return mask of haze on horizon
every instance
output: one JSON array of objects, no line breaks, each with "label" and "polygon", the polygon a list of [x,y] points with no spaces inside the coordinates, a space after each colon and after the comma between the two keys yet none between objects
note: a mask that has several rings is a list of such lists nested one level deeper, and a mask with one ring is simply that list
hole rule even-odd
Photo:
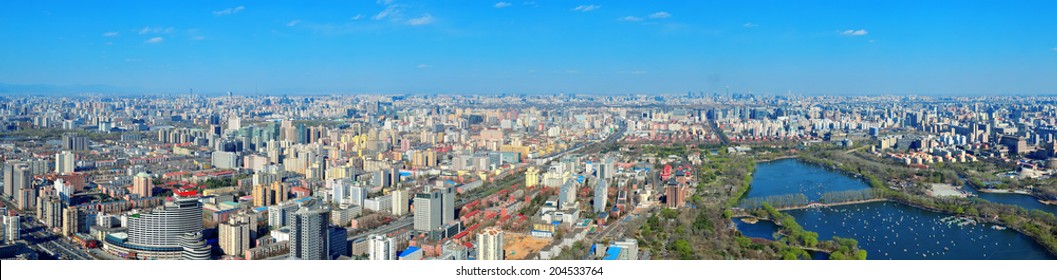
[{"label": "haze on horizon", "polygon": [[796,1],[699,1],[664,3],[637,1],[464,1],[456,2],[382,0],[340,3],[275,4],[246,1],[112,1],[108,2],[6,1],[0,4],[0,32],[7,43],[0,45],[0,94],[92,91],[178,93],[194,88],[196,93],[214,94],[232,91],[241,94],[354,93],[386,93],[545,94],[554,93],[607,94],[723,92],[728,85],[732,91],[766,94],[855,94],[990,95],[1057,94],[1057,19],[1051,13],[1057,9],[1055,1],[982,2],[972,1]]}]

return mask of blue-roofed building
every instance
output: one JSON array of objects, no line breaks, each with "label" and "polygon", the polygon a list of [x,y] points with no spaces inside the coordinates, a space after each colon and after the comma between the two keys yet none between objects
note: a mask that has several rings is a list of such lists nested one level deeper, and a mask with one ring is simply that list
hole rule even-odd
[{"label": "blue-roofed building", "polygon": [[622,250],[622,248],[621,247],[613,246],[609,246],[604,257],[603,256],[603,260],[618,260],[619,257]]},{"label": "blue-roofed building", "polygon": [[411,246],[399,253],[398,258],[400,260],[422,260],[424,256],[424,252],[419,247]]}]

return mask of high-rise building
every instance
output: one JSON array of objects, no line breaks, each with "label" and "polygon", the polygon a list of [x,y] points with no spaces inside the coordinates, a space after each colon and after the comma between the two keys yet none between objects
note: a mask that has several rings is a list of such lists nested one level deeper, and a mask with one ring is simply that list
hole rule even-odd
[{"label": "high-rise building", "polygon": [[504,260],[503,237],[503,231],[496,227],[490,227],[483,230],[477,236],[477,245],[478,249],[477,254],[477,260]]},{"label": "high-rise building", "polygon": [[133,179],[133,186],[132,193],[140,196],[141,197],[149,197],[153,196],[153,183],[151,177],[147,174],[143,172],[139,172]]},{"label": "high-rise building", "polygon": [[277,229],[286,226],[288,223],[288,218],[292,216],[293,213],[297,211],[300,206],[296,202],[292,201],[288,201],[276,205],[268,206],[268,223],[269,227],[273,229]]},{"label": "high-rise building", "polygon": [[599,178],[596,183],[594,190],[593,211],[597,213],[601,212],[605,212],[608,210],[606,207],[608,196],[608,185],[606,180]]},{"label": "high-rise building", "polygon": [[202,206],[196,197],[181,197],[177,196],[164,205],[146,212],[130,214],[127,219],[128,229],[128,243],[145,247],[166,248],[180,247],[181,237],[187,233],[200,233],[203,228],[203,213]]},{"label": "high-rise building", "polygon": [[328,232],[327,237],[330,241],[328,243],[329,247],[328,251],[329,259],[334,260],[344,256],[350,256],[350,251],[348,239],[348,232],[345,228],[339,227],[328,227]]},{"label": "high-rise building", "polygon": [[5,227],[3,239],[10,243],[21,239],[20,229],[21,231],[21,220],[19,216],[15,215],[8,216],[5,212],[3,218],[3,223]]},{"label": "high-rise building", "polygon": [[33,211],[37,206],[37,198],[39,194],[39,190],[33,184],[33,177],[30,170],[26,168],[20,170],[16,170],[15,175],[15,185],[18,189],[18,193],[16,199],[19,208],[24,211]]},{"label": "high-rise building", "polygon": [[442,192],[439,190],[435,190],[425,193],[419,193],[415,195],[414,204],[414,230],[427,232],[438,229],[442,224],[443,214],[441,208],[442,204]]},{"label": "high-rise building", "polygon": [[441,211],[442,217],[441,224],[446,224],[455,221],[455,213],[454,215],[455,207],[455,186],[449,186],[442,188],[438,189],[442,192],[442,198]]},{"label": "high-rise building", "polygon": [[407,190],[395,190],[391,192],[392,200],[392,211],[391,211],[394,216],[401,216],[407,213],[409,208],[409,199]]},{"label": "high-rise building", "polygon": [[245,250],[250,248],[251,230],[250,224],[234,219],[230,219],[226,222],[220,224],[218,229],[219,233],[219,244],[224,254],[231,256],[242,256]]},{"label": "high-rise building", "polygon": [[538,185],[540,182],[540,174],[538,169],[534,167],[530,167],[526,170],[525,175],[525,182],[526,186],[530,187]]},{"label": "high-rise building", "polygon": [[8,160],[3,163],[3,180],[4,184],[3,195],[9,197],[15,197],[17,192],[14,179],[15,179],[15,171],[20,162],[16,162],[12,160]]},{"label": "high-rise building", "polygon": [[62,136],[62,150],[83,151],[88,150],[88,138],[84,136],[79,136],[67,134]]},{"label": "high-rise building", "polygon": [[[33,175],[31,169],[24,164],[20,163],[5,163],[4,167],[5,177],[5,194],[13,198],[12,201],[14,201],[20,209],[27,210],[34,208],[36,200],[35,189],[33,186]],[[27,190],[31,192],[28,200],[24,199]]]},{"label": "high-rise building", "polygon": [[362,207],[366,199],[368,194],[368,190],[366,186],[360,185],[359,184],[349,187],[349,194],[347,202],[353,205],[360,206]]},{"label": "high-rise building", "polygon": [[69,151],[63,151],[56,154],[55,167],[55,172],[59,174],[66,174],[71,173],[75,171],[76,163],[76,156]]},{"label": "high-rise building", "polygon": [[682,207],[685,203],[686,192],[686,188],[680,185],[675,184],[666,186],[666,200],[667,207],[672,208],[678,208]]},{"label": "high-rise building", "polygon": [[62,225],[62,234],[65,236],[72,236],[75,234],[80,232],[82,225],[80,224],[82,220],[81,215],[81,211],[75,207],[69,206],[63,209]]},{"label": "high-rise building", "polygon": [[289,222],[290,226],[290,252],[291,256],[297,259],[308,260],[325,260],[329,259],[329,241],[328,234],[329,208],[317,203],[309,203],[304,205],[294,214]]},{"label": "high-rise building", "polygon": [[62,217],[63,205],[60,199],[56,196],[52,195],[42,196],[38,198],[36,215],[37,213],[37,219],[41,221],[46,226],[49,228],[62,228]]},{"label": "high-rise building", "polygon": [[397,260],[396,251],[396,242],[391,238],[384,235],[373,234],[368,237],[368,252],[370,260]]},{"label": "high-rise building", "polygon": [[254,206],[259,207],[275,205],[287,201],[289,192],[285,185],[281,182],[277,181],[267,185],[254,185],[253,190]]}]

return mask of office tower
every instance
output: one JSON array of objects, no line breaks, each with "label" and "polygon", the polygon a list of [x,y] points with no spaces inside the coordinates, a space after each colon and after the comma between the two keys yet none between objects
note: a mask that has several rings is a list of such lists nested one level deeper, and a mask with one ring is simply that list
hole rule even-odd
[{"label": "office tower", "polygon": [[63,209],[62,226],[62,234],[65,236],[72,236],[77,233],[79,233],[82,227],[81,222],[81,212],[77,207],[69,206]]},{"label": "office tower", "polygon": [[77,136],[68,134],[62,136],[62,150],[83,151],[88,150],[88,141],[87,137],[81,136]]},{"label": "office tower", "polygon": [[130,214],[127,219],[128,229],[128,243],[145,247],[160,248],[174,248],[179,247],[182,236],[187,233],[200,233],[203,228],[203,213],[202,206],[196,197],[184,197],[174,196],[172,201],[168,201],[163,205],[146,212]]},{"label": "office tower", "polygon": [[594,189],[593,210],[595,213],[604,212],[607,210],[606,206],[608,195],[608,185],[606,180],[598,179]]},{"label": "office tower", "polygon": [[441,207],[442,217],[441,224],[446,224],[455,221],[455,216],[454,212],[455,208],[455,186],[448,186],[450,187],[441,188],[440,190],[442,193],[442,202]]},{"label": "office tower", "polygon": [[407,190],[395,190],[391,192],[392,198],[392,211],[391,211],[394,216],[401,216],[407,213],[409,208],[409,199]]},{"label": "office tower", "polygon": [[396,260],[396,242],[391,238],[387,237],[384,235],[373,234],[368,237],[368,248],[369,260]]},{"label": "office tower", "polygon": [[133,186],[132,193],[140,196],[141,197],[149,197],[153,196],[153,183],[151,177],[147,174],[143,172],[139,172],[133,179]]},{"label": "office tower", "polygon": [[295,212],[290,222],[290,252],[291,256],[297,259],[308,260],[325,260],[329,259],[329,243],[328,232],[329,208],[316,203],[308,203]]},{"label": "office tower", "polygon": [[55,168],[55,172],[59,174],[66,174],[71,173],[75,171],[75,166],[76,156],[69,151],[63,151],[60,153],[56,154]]},{"label": "office tower", "polygon": [[20,229],[21,231],[21,221],[20,217],[16,215],[8,216],[5,214],[3,217],[3,222],[5,226],[4,233],[4,239],[8,244],[21,239]]},{"label": "office tower", "polygon": [[202,233],[200,232],[188,232],[181,235],[179,240],[182,253],[181,260],[207,260],[211,259],[211,254],[212,246],[207,244]]},{"label": "office tower", "polygon": [[219,225],[219,244],[221,249],[225,255],[234,256],[242,256],[245,250],[250,248],[251,234],[250,236],[251,228],[249,223],[232,218],[226,222]]},{"label": "office tower", "polygon": [[345,228],[337,227],[328,227],[328,234],[327,234],[329,249],[328,248],[329,259],[334,260],[344,256],[349,256],[350,252],[348,244],[348,232]]},{"label": "office tower", "polygon": [[443,216],[442,210],[442,194],[440,190],[435,190],[425,193],[419,193],[415,195],[414,204],[414,230],[419,231],[426,231],[426,232],[437,229],[443,224],[442,220]]},{"label": "office tower", "polygon": [[478,249],[477,254],[477,260],[504,260],[503,237],[503,231],[496,227],[490,227],[485,229],[477,235],[477,245]]},{"label": "office tower", "polygon": [[22,190],[28,189],[32,189],[33,177],[32,172],[24,163],[16,162],[9,162],[4,164],[4,193],[8,196],[21,207],[21,200]]}]

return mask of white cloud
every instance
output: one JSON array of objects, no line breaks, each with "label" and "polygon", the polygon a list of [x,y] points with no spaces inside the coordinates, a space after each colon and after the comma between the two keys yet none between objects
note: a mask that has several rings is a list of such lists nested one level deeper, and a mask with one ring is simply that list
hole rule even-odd
[{"label": "white cloud", "polygon": [[164,38],[160,37],[153,37],[143,42],[150,44],[155,44],[164,42]]},{"label": "white cloud", "polygon": [[647,17],[655,19],[661,19],[668,18],[672,15],[670,13],[662,11],[648,15],[650,16]]},{"label": "white cloud", "polygon": [[407,22],[408,24],[416,26],[422,25],[426,25],[432,23],[434,19],[431,15],[427,13],[420,17],[416,18],[409,19]]},{"label": "white cloud", "polygon": [[417,68],[431,68],[431,65],[425,64],[421,64],[417,65]]},{"label": "white cloud", "polygon": [[743,27],[748,28],[754,28],[759,26],[758,24],[754,24],[754,23],[749,22],[744,24],[743,23]]},{"label": "white cloud", "polygon": [[236,6],[238,7],[229,8],[217,11],[213,11],[212,14],[215,16],[222,16],[234,14],[242,11],[246,8],[243,6]]},{"label": "white cloud", "polygon": [[494,5],[495,8],[505,8],[510,6],[513,4],[506,2],[499,2]]},{"label": "white cloud", "polygon": [[357,15],[350,18],[352,20],[359,20],[363,18],[363,15],[361,14],[357,14]]},{"label": "white cloud", "polygon": [[402,10],[402,5],[387,5],[386,8],[374,16],[373,15],[372,19],[377,20],[381,20],[387,18],[393,18],[397,17],[401,14]]},{"label": "white cloud", "polygon": [[287,23],[286,26],[291,27],[295,26],[300,23],[300,20],[296,19],[294,20],[292,20]]},{"label": "white cloud", "polygon": [[203,40],[206,38],[203,36],[195,36],[191,38],[192,40],[199,41]]},{"label": "white cloud", "polygon": [[134,30],[136,32],[141,35],[151,34],[166,33],[172,33],[176,31],[177,30],[171,27],[166,28],[160,27],[153,27],[147,26],[142,28]]},{"label": "white cloud", "polygon": [[627,16],[620,18],[617,20],[624,21],[630,21],[634,22],[643,21],[643,18],[638,17],[634,16]]},{"label": "white cloud", "polygon": [[572,9],[574,11],[587,12],[599,9],[602,6],[598,5],[580,5]]},{"label": "white cloud", "polygon": [[847,30],[840,32],[841,35],[846,36],[863,36],[868,34],[868,31],[864,29],[859,29],[861,30]]},{"label": "white cloud", "polygon": [[104,37],[115,37],[119,36],[119,33],[117,32],[106,32],[101,35]]}]

